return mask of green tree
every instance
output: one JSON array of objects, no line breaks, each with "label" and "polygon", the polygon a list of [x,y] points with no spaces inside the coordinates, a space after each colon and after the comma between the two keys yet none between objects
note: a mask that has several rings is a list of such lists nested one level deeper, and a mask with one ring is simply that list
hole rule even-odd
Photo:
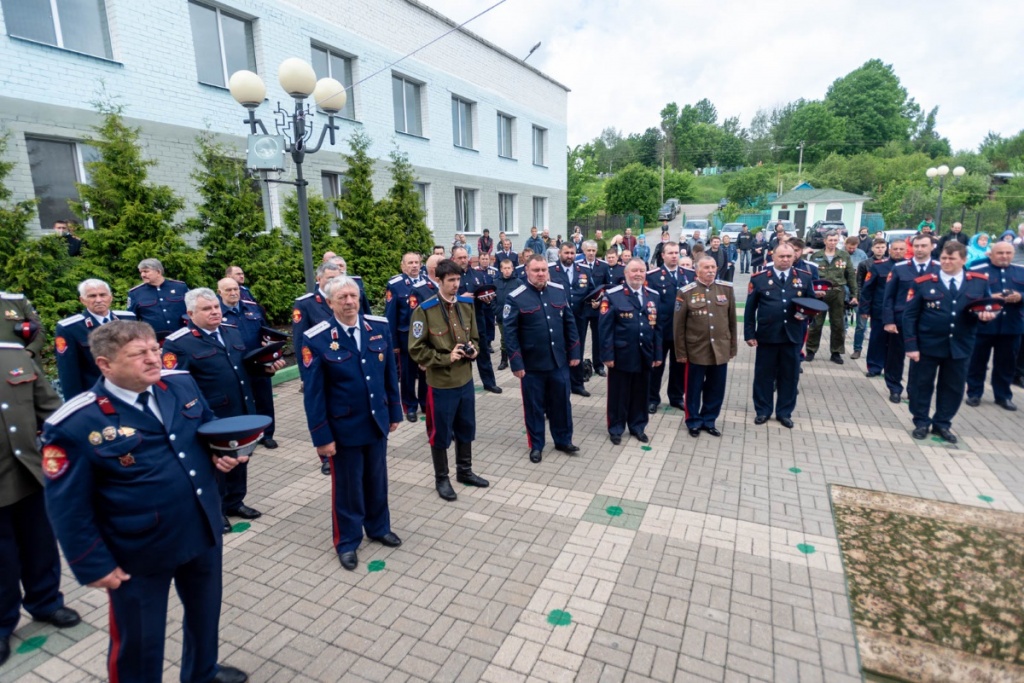
[{"label": "green tree", "polygon": [[772,135],[770,116],[766,110],[758,109],[751,121],[749,129],[749,136],[750,140],[747,152],[747,164],[756,165],[760,163],[769,163],[773,158],[774,139]]},{"label": "green tree", "polygon": [[621,214],[636,213],[642,215],[648,220],[655,221],[659,204],[660,182],[659,174],[638,163],[633,163],[624,168],[605,183],[606,209],[609,214]]},{"label": "green tree", "polygon": [[679,199],[681,203],[688,203],[694,200],[696,196],[695,189],[696,182],[693,175],[687,172],[682,172],[671,169],[666,169],[664,179],[664,198],[675,198]]},{"label": "green tree", "polygon": [[[11,202],[13,194],[4,182],[16,164],[4,160],[10,133],[4,133],[0,138],[0,260],[6,261],[27,238],[28,232],[28,225],[34,215],[36,203],[33,199],[17,202]],[[0,289],[13,289],[15,273],[9,264],[0,270]]]},{"label": "green tree", "polygon": [[730,175],[726,188],[726,196],[731,202],[743,207],[756,207],[763,203],[762,198],[769,192],[773,191],[773,174],[771,169],[764,167],[756,167],[741,170]]},{"label": "green tree", "polygon": [[953,153],[948,139],[940,136],[936,130],[936,120],[939,107],[937,105],[925,115],[919,116],[912,142],[913,149],[927,154],[931,157],[948,156]]},{"label": "green tree", "polygon": [[94,277],[105,277],[116,293],[123,294],[138,281],[137,263],[145,258],[160,258],[168,277],[192,283],[200,281],[202,254],[188,246],[175,223],[176,214],[184,208],[184,202],[169,186],[154,184],[148,180],[149,169],[157,163],[143,157],[139,141],[140,129],[128,126],[123,119],[123,106],[97,103],[103,121],[94,128],[96,136],[86,141],[99,151],[99,159],[87,164],[91,183],[78,185],[81,202],[71,202],[72,209],[84,219],[92,219],[95,228],[83,234],[82,258],[90,267]]},{"label": "green tree", "polygon": [[696,112],[698,122],[710,125],[717,125],[718,113],[716,107],[707,98],[703,98],[693,105]]},{"label": "green tree", "polygon": [[587,187],[593,184],[596,178],[596,164],[592,156],[588,154],[584,147],[578,145],[573,148],[567,148],[567,214],[570,221],[583,219],[594,215],[599,205],[595,198],[588,193]]},{"label": "green tree", "polygon": [[651,168],[657,168],[661,166],[662,158],[661,154],[663,143],[661,132],[656,128],[650,127],[642,134],[631,134],[626,138],[632,149],[632,156],[640,163]]},{"label": "green tree", "polygon": [[430,254],[434,242],[433,235],[425,223],[426,214],[421,205],[419,196],[415,189],[413,170],[406,154],[396,147],[390,152],[392,184],[385,199],[380,202],[379,210],[390,216],[390,220],[394,221],[400,228],[402,235],[401,252],[411,251],[423,254]]},{"label": "green tree", "polygon": [[798,161],[800,152],[799,147],[802,142],[804,146],[803,157],[805,163],[813,163],[827,156],[834,151],[843,147],[846,135],[846,123],[821,102],[803,102],[792,114],[786,141],[786,158],[791,161]]},{"label": "green tree", "polygon": [[877,148],[892,140],[908,140],[920,107],[910,98],[891,66],[878,59],[872,59],[853,71],[833,82],[825,95],[825,104],[832,113],[846,121],[846,140],[845,151],[850,153]]},{"label": "green tree", "polygon": [[[335,215],[329,202],[317,193],[307,193],[307,214],[309,219],[312,255],[315,268],[320,262],[323,254],[328,251],[341,252],[343,257],[348,255],[340,240],[331,234],[331,227]],[[297,194],[291,193],[284,199],[283,220],[285,228],[285,241],[294,252],[300,280],[304,279],[302,262],[300,225]],[[349,270],[356,275],[358,271]]]}]

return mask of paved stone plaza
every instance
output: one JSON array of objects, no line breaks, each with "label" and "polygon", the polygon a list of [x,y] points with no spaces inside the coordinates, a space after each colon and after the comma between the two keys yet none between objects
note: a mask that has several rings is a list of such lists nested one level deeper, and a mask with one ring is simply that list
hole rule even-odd
[{"label": "paved stone plaza", "polygon": [[[850,682],[862,679],[826,485],[839,484],[1024,513],[1024,431],[1021,417],[994,406],[988,391],[980,408],[963,407],[953,426],[963,439],[958,448],[911,438],[907,406],[889,404],[883,381],[865,379],[863,360],[836,366],[824,358],[805,365],[793,431],[774,421],[756,428],[750,399],[754,352],[742,343],[731,367],[720,438],[688,436],[679,411],[664,406],[651,420],[647,447],[630,438],[612,447],[605,432],[605,380],[596,376],[588,385],[592,398],[572,397],[579,458],[556,453],[549,442],[541,465],[528,462],[518,381],[507,370],[498,374],[503,395],[478,393],[474,469],[492,482],[488,490],[457,486],[458,502],[446,503],[436,496],[423,424],[404,423],[392,437],[389,457],[393,530],[405,541],[398,550],[363,544],[356,572],[343,571],[331,544],[328,477],[322,476],[309,439],[297,380],[277,386],[279,450],[258,449],[250,469],[249,504],[263,511],[263,518],[225,540],[221,660],[250,672],[252,681],[616,681],[620,680]],[[103,592],[78,587],[65,571],[67,603],[81,612],[85,623],[65,633],[25,620],[12,643],[16,653],[0,672],[0,680],[72,682],[105,678],[108,606]],[[181,646],[180,608],[172,595],[165,680],[177,681]],[[746,276],[740,276],[737,299],[745,299]]]}]

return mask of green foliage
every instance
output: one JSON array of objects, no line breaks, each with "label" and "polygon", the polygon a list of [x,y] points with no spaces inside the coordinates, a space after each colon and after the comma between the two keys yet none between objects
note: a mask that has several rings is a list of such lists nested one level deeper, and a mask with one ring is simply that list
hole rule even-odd
[{"label": "green foliage", "polygon": [[[325,252],[332,251],[339,253],[347,259],[347,253],[341,246],[341,241],[331,235],[331,227],[334,216],[330,203],[316,192],[307,193],[307,212],[309,221],[314,269],[318,266]],[[300,221],[297,194],[291,193],[285,199],[283,213],[285,243],[292,246],[299,279],[303,280]],[[349,270],[354,274],[360,274],[355,271]]]},{"label": "green foliage", "polygon": [[84,265],[69,256],[66,242],[58,235],[48,235],[36,240],[24,240],[8,260],[6,266],[8,283],[11,289],[23,292],[32,302],[48,330],[53,330],[56,322],[79,310],[81,306],[77,297],[77,285],[81,280],[92,276]]},{"label": "green foliage", "polygon": [[638,163],[634,163],[627,166],[605,183],[605,199],[607,212],[611,214],[620,214],[637,213],[651,221],[655,221],[659,204],[660,178],[656,172]]},{"label": "green foliage", "polygon": [[844,145],[846,138],[847,122],[835,114],[822,102],[805,102],[793,112],[786,139],[786,157],[791,161],[798,161],[800,153],[799,144],[804,143],[803,158],[805,163],[812,163],[824,157]]},{"label": "green foliage", "polygon": [[1010,138],[1006,138],[991,132],[986,137],[979,149],[982,156],[990,162],[996,172],[1020,171],[1024,170],[1021,166],[1024,162],[1024,129],[1016,135]]},{"label": "green foliage", "polygon": [[834,115],[846,120],[846,144],[844,149],[848,154],[880,147],[892,140],[907,140],[920,109],[902,86],[891,65],[886,65],[878,59],[872,59],[845,76],[834,81],[827,91],[824,103]]},{"label": "green foliage", "polygon": [[[10,134],[5,132],[0,138],[0,262],[8,259],[27,238],[29,224],[35,211],[35,200],[29,200],[11,203],[12,191],[5,185],[5,180],[14,167],[14,163],[3,160]],[[17,289],[14,285],[15,273],[10,264],[6,264],[0,271],[0,289]]]},{"label": "green foliage", "polygon": [[751,207],[760,208],[763,196],[774,189],[772,169],[764,167],[753,167],[731,174],[726,185],[726,196],[731,202],[743,207]]},{"label": "green foliage", "polygon": [[693,174],[676,171],[672,169],[666,169],[664,177],[664,196],[666,199],[671,198],[675,198],[679,199],[681,203],[689,203],[693,201],[696,195],[695,190],[695,182]]},{"label": "green foliage", "polygon": [[396,147],[390,152],[392,185],[386,198],[380,202],[378,211],[388,215],[390,220],[398,225],[403,237],[400,247],[402,252],[416,252],[422,254],[430,254],[434,242],[433,237],[425,221],[426,215],[421,206],[419,196],[415,189],[413,170],[407,156]]},{"label": "green foliage", "polygon": [[573,148],[567,148],[567,215],[569,221],[580,220],[595,215],[602,204],[603,192],[599,196],[593,190],[596,179],[596,162],[583,146],[577,146]]},{"label": "green foliage", "polygon": [[693,194],[692,203],[703,204],[717,204],[721,198],[725,197],[726,193],[726,179],[733,174],[727,175],[711,175],[694,177],[694,182],[692,188]]}]

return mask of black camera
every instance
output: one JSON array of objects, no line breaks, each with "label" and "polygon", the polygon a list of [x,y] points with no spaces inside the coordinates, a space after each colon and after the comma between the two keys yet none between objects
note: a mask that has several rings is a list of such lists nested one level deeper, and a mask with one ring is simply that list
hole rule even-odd
[{"label": "black camera", "polygon": [[471,341],[464,344],[458,344],[456,348],[462,350],[467,358],[471,359],[476,357],[477,353],[477,350]]}]

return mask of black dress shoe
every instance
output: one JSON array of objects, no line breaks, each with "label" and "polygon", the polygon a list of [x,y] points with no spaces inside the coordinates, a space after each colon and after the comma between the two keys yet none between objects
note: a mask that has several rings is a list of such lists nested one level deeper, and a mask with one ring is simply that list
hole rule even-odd
[{"label": "black dress shoe", "polygon": [[995,404],[1001,407],[1005,410],[1013,412],[1013,411],[1017,411],[1017,407],[1010,398],[1004,401],[996,400]]},{"label": "black dress shoe", "polygon": [[487,346],[486,351],[488,354],[492,354],[495,352],[494,351],[493,347],[489,345],[490,346]]},{"label": "black dress shoe", "polygon": [[408,422],[415,423],[417,420],[417,413],[415,412],[408,412],[405,417]]},{"label": "black dress shoe", "polygon": [[754,421],[754,425],[762,425],[768,422],[769,417],[764,415],[756,415]]},{"label": "black dress shoe", "polygon": [[657,412],[658,406],[660,404],[654,403],[650,403],[648,406],[648,413],[650,414],[654,414]]},{"label": "black dress shoe", "polygon": [[621,435],[610,435],[610,440],[613,445],[620,445],[622,439]]},{"label": "black dress shoe", "polygon": [[222,515],[222,531],[224,534],[231,533],[232,529],[232,526],[226,515]]},{"label": "black dress shoe", "polygon": [[69,628],[78,625],[81,621],[81,617],[75,610],[65,607],[61,607],[50,614],[43,616],[33,617],[35,621],[40,621],[52,624],[58,628]]},{"label": "black dress shoe", "polygon": [[912,432],[912,437],[918,440],[922,440],[926,438],[928,434],[928,427],[916,427]]},{"label": "black dress shoe", "polygon": [[901,402],[901,395],[897,393],[893,392],[889,396],[889,401],[892,403],[897,404]]},{"label": "black dress shoe", "polygon": [[778,421],[786,428],[791,429],[794,427],[794,423],[792,419],[787,417],[777,417]]},{"label": "black dress shoe", "polygon": [[446,501],[453,501],[457,499],[457,495],[452,487],[448,477],[444,477],[441,479],[436,481],[435,487],[439,496]]},{"label": "black dress shoe", "polygon": [[591,393],[585,389],[573,389],[571,392],[572,394],[579,395],[583,397],[590,397]]},{"label": "black dress shoe", "polygon": [[1019,387],[1024,388],[1024,376],[1016,376],[1013,381],[1012,384]]},{"label": "black dress shoe", "polygon": [[500,371],[507,369],[509,366],[507,360],[502,360],[496,369]]},{"label": "black dress shoe", "polygon": [[605,368],[603,364],[596,366],[594,372],[595,374],[602,377],[606,377],[607,373]]},{"label": "black dress shoe", "polygon": [[339,557],[340,563],[343,568],[349,571],[355,570],[358,564],[358,558],[355,551],[349,551],[340,554]]},{"label": "black dress shoe", "polygon": [[6,662],[10,655],[11,650],[8,638],[0,638],[0,667]]},{"label": "black dress shoe", "polygon": [[713,427],[705,427],[704,430],[705,431],[712,436],[717,437],[721,437],[721,432],[717,428]]},{"label": "black dress shoe", "polygon": [[576,454],[580,451],[579,447],[571,443],[567,445],[556,445],[555,450],[566,453],[572,455]]},{"label": "black dress shoe", "polygon": [[670,406],[679,410],[685,412],[685,408],[684,404],[680,403],[672,402]]},{"label": "black dress shoe", "polygon": [[636,433],[631,432],[632,436],[642,443],[649,443],[649,438],[644,432]]},{"label": "black dress shoe", "polygon": [[250,520],[256,519],[262,516],[262,512],[243,504],[232,510],[229,510],[225,513],[229,516],[232,516]]},{"label": "black dress shoe", "polygon": [[540,463],[542,460],[542,451],[538,449],[532,449],[529,454],[529,458],[532,463]]},{"label": "black dress shoe", "polygon": [[968,396],[965,400],[965,404],[971,407],[975,407],[979,406],[981,402],[981,398],[976,396]]},{"label": "black dress shoe", "polygon": [[265,448],[270,449],[274,449],[278,448],[278,443],[272,438],[268,437],[263,439],[262,444]]},{"label": "black dress shoe", "polygon": [[830,358],[831,362],[841,365],[844,364],[844,360],[839,353],[833,353]]},{"label": "black dress shoe", "polygon": [[931,430],[934,433],[944,440],[951,444],[955,444],[959,441],[956,436],[949,429],[940,427],[933,426]]},{"label": "black dress shoe", "polygon": [[458,482],[468,486],[472,486],[481,488],[485,488],[489,487],[489,482],[471,471],[460,473],[456,473],[456,479]]},{"label": "black dress shoe", "polygon": [[869,372],[865,372],[865,377],[870,378],[872,378],[877,377],[881,375],[881,373],[868,371]]},{"label": "black dress shoe", "polygon": [[246,683],[248,680],[248,675],[244,672],[237,668],[223,665],[218,665],[218,670],[213,679],[213,683]]},{"label": "black dress shoe", "polygon": [[372,541],[376,541],[387,547],[391,547],[392,548],[401,546],[402,542],[398,536],[392,532],[391,532],[379,537],[370,537]]},{"label": "black dress shoe", "polygon": [[690,436],[696,438],[700,436],[701,430],[696,428],[690,428],[689,427],[688,432]]},{"label": "black dress shoe", "polygon": [[331,474],[329,462],[325,460],[322,462],[320,470],[323,475],[328,476]]},{"label": "black dress shoe", "polygon": [[495,385],[495,386],[484,387],[485,391],[496,394],[500,394],[504,391],[501,388]]},{"label": "black dress shoe", "polygon": [[805,362],[811,362],[814,360],[815,356],[815,352],[807,351],[804,358]]}]

